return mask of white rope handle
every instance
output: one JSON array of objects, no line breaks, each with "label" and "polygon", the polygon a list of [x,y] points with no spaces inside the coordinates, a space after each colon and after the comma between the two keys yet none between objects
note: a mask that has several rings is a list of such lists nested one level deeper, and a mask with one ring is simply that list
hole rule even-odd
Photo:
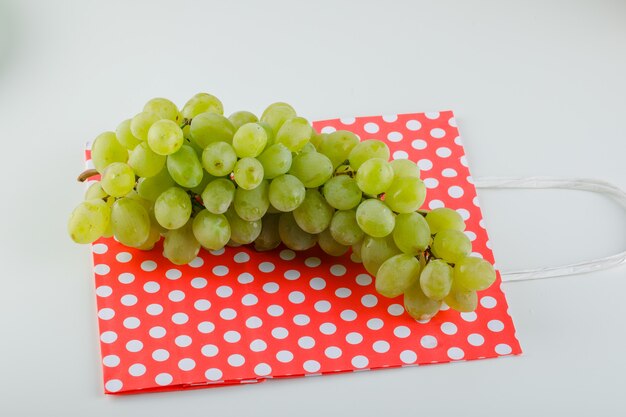
[{"label": "white rope handle", "polygon": [[[507,189],[548,189],[552,188],[588,191],[605,195],[613,199],[626,210],[626,193],[618,187],[605,181],[595,179],[579,178],[533,177],[482,177],[474,179],[476,188]],[[614,255],[560,266],[508,271],[501,272],[503,282],[531,280],[578,274],[601,270],[617,266],[626,263],[626,250]]]}]

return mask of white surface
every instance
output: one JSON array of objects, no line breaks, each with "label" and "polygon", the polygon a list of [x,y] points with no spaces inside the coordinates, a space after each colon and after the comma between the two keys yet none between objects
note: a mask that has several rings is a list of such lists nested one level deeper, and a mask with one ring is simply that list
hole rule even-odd
[{"label": "white surface", "polygon": [[[623,377],[626,366],[624,321],[626,284],[625,268],[566,278],[506,284],[505,289],[525,354],[519,357],[324,377],[274,381],[258,385],[122,397],[105,397],[102,392],[89,248],[72,244],[65,232],[67,216],[84,191],[73,179],[82,168],[81,145],[139,110],[146,99],[162,95],[181,103],[197,91],[210,91],[223,99],[228,111],[247,109],[258,112],[271,101],[287,100],[309,118],[451,109],[455,110],[474,175],[542,175],[598,177],[626,188],[626,123],[626,3],[619,1],[418,2],[414,1],[260,2],[238,5],[233,2],[64,1],[0,0],[0,69],[0,141],[3,157],[0,166],[0,267],[0,415],[85,415],[96,416],[235,415],[508,415],[624,415]],[[572,191],[512,191],[481,191],[481,201],[499,265],[513,268],[551,265],[615,253],[626,246],[626,221],[619,206],[599,197]]]}]

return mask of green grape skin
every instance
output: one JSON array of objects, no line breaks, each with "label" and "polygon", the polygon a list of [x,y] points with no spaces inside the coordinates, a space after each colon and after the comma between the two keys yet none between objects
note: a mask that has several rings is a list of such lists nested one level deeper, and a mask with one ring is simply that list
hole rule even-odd
[{"label": "green grape skin", "polygon": [[268,251],[276,248],[281,244],[281,240],[278,229],[280,215],[276,214],[267,214],[262,219],[262,227],[261,232],[254,242],[254,248],[258,251]]},{"label": "green grape skin", "polygon": [[466,226],[460,214],[456,211],[452,209],[444,207],[434,209],[427,213],[426,218],[431,230],[431,234],[435,234],[442,230],[450,230],[465,231]]},{"label": "green grape skin", "polygon": [[265,122],[270,126],[274,133],[277,133],[285,122],[290,119],[295,118],[297,115],[295,110],[289,104],[282,102],[278,102],[272,104],[266,108],[262,114],[261,118],[261,122]]},{"label": "green grape skin", "polygon": [[105,132],[96,137],[92,145],[91,152],[91,159],[94,166],[97,171],[102,174],[106,168],[112,163],[117,162],[126,162],[128,159],[128,150],[122,145],[118,141],[114,132]]},{"label": "green grape skin", "polygon": [[189,145],[183,145],[177,152],[167,157],[167,161],[166,163],[169,174],[176,183],[187,188],[193,188],[200,184],[204,175],[204,171],[195,151]]},{"label": "green grape skin", "polygon": [[158,115],[148,112],[141,112],[136,115],[131,119],[130,128],[132,135],[136,138],[142,141],[148,141],[148,134],[151,126],[159,120]]},{"label": "green grape skin", "polygon": [[317,242],[318,235],[308,233],[301,229],[295,220],[292,212],[280,214],[278,230],[282,242],[290,249],[298,251],[306,250],[312,248]]},{"label": "green grape skin", "polygon": [[185,265],[191,262],[198,254],[201,246],[193,234],[192,221],[189,221],[179,228],[166,232],[163,247],[163,254],[171,263],[178,265]]},{"label": "green grape skin", "polygon": [[267,134],[264,128],[257,123],[247,123],[239,128],[233,136],[232,144],[238,157],[242,158],[245,157],[256,157],[262,153],[266,146],[267,142]]},{"label": "green grape skin", "polygon": [[230,224],[231,230],[231,241],[238,244],[248,244],[254,242],[261,233],[262,225],[261,220],[249,221],[243,220],[232,207],[224,213]]},{"label": "green grape skin", "polygon": [[420,276],[420,265],[418,260],[413,256],[405,254],[399,254],[393,256],[382,263],[376,275],[375,286],[378,293],[389,298],[394,298],[404,293],[407,289],[418,281]]},{"label": "green grape skin", "polygon": [[283,144],[274,144],[267,147],[262,154],[257,157],[257,159],[262,165],[264,172],[265,179],[273,179],[288,172],[292,164],[292,154]]},{"label": "green grape skin", "polygon": [[313,131],[311,126],[307,120],[301,117],[295,117],[284,122],[276,134],[275,141],[284,145],[292,152],[299,152],[310,140]]},{"label": "green grape skin", "polygon": [[228,175],[232,172],[237,161],[237,156],[232,146],[225,142],[213,142],[206,147],[202,153],[202,165],[207,172],[216,177],[220,177]]},{"label": "green grape skin", "polygon": [[259,125],[265,130],[267,137],[266,149],[275,144],[275,134],[271,127],[268,123],[261,121],[260,120]]},{"label": "green grape skin", "polygon": [[317,151],[315,147],[312,143],[308,142],[307,143],[299,152],[299,153],[304,154],[302,153],[316,152],[318,152]]},{"label": "green grape skin", "polygon": [[121,243],[127,246],[136,247],[145,243],[150,234],[150,218],[147,211],[141,203],[132,198],[125,197],[116,200],[111,209],[111,220],[112,228],[115,238]]},{"label": "green grape skin", "polygon": [[454,310],[460,312],[470,312],[475,311],[478,305],[478,299],[476,291],[468,291],[460,290],[453,288],[444,300],[447,305]]},{"label": "green grape skin", "polygon": [[420,285],[422,290],[427,297],[433,300],[443,300],[449,293],[451,289],[453,280],[453,271],[452,267],[442,260],[434,259],[427,263],[420,275]]},{"label": "green grape skin", "polygon": [[90,185],[85,194],[84,200],[100,199],[103,200],[107,199],[109,196],[102,188],[101,182],[97,181]]},{"label": "green grape skin", "polygon": [[275,208],[283,212],[293,211],[295,209],[303,202],[306,193],[305,188],[301,181],[295,176],[287,174],[282,174],[271,181],[269,188],[269,201]]},{"label": "green grape skin", "polygon": [[366,235],[363,241],[360,254],[365,268],[372,276],[376,276],[381,265],[388,259],[395,255],[402,253],[396,246],[391,236],[380,238],[376,238]]},{"label": "green grape skin", "polygon": [[248,111],[238,111],[231,114],[228,118],[234,127],[236,131],[242,126],[248,123],[255,123],[259,121],[256,115]]},{"label": "green grape skin", "polygon": [[166,119],[175,122],[179,125],[182,123],[182,116],[177,107],[173,102],[165,98],[153,98],[147,102],[144,106],[143,111],[145,112],[152,113],[157,115],[159,119]]},{"label": "green grape skin", "polygon": [[307,189],[305,195],[303,202],[293,211],[294,218],[299,227],[307,233],[316,234],[321,232],[329,226],[335,210],[330,206],[319,192],[315,189]]},{"label": "green grape skin", "polygon": [[331,161],[334,168],[345,163],[349,158],[350,153],[354,147],[359,144],[359,138],[352,132],[344,130],[338,130],[325,136],[320,137],[316,146],[320,152],[327,156]]},{"label": "green grape skin", "polygon": [[128,163],[136,174],[138,176],[148,178],[157,175],[165,166],[166,157],[158,154],[152,151],[146,142],[140,142],[130,153]]},{"label": "green grape skin", "polygon": [[159,195],[169,188],[175,185],[175,181],[171,177],[166,167],[153,177],[147,178],[140,178],[137,184],[137,193],[143,198],[153,202],[159,197]]},{"label": "green grape skin", "polygon": [[142,143],[142,141],[134,136],[131,131],[130,127],[131,123],[131,119],[126,119],[117,126],[115,134],[117,139],[119,143],[129,150],[133,149],[140,143]]},{"label": "green grape skin", "polygon": [[73,241],[80,244],[86,244],[91,243],[103,236],[109,227],[110,221],[111,210],[108,204],[100,199],[93,199],[81,202],[72,212],[69,219],[67,229],[70,236]]},{"label": "green grape skin", "polygon": [[407,159],[396,159],[392,161],[391,160],[390,164],[394,172],[394,178],[420,178],[420,170],[417,164]]},{"label": "green grape skin", "polygon": [[104,191],[111,196],[116,197],[121,197],[132,191],[135,185],[135,174],[132,169],[128,164],[120,162],[113,162],[104,171],[101,178],[101,185]]},{"label": "green grape skin", "polygon": [[423,182],[419,178],[406,177],[396,178],[385,192],[385,202],[394,212],[401,213],[407,213],[414,212],[419,209],[424,202],[426,197],[426,188]]},{"label": "green grape skin", "polygon": [[358,243],[351,246],[352,252],[350,258],[353,262],[358,263],[363,263],[361,252],[362,242],[358,242]]},{"label": "green grape skin", "polygon": [[223,105],[219,99],[211,94],[203,93],[198,93],[191,98],[183,107],[181,112],[183,117],[189,120],[194,118],[198,115],[204,113],[214,113],[219,115],[223,115]]},{"label": "green grape skin", "polygon": [[411,317],[417,320],[422,321],[428,320],[437,314],[442,305],[442,301],[433,300],[427,297],[422,290],[419,280],[404,291],[404,305],[405,309]]},{"label": "green grape skin", "polygon": [[233,170],[233,177],[238,186],[244,189],[249,190],[256,188],[263,181],[264,175],[264,171],[263,166],[256,158],[246,157],[237,161]]},{"label": "green grape skin", "polygon": [[[314,129],[313,128],[313,133],[309,142],[310,143],[315,147],[318,152],[321,152],[321,145],[328,137],[328,134],[324,133],[319,133]],[[326,152],[322,152],[322,153],[326,154]],[[332,161],[330,157],[328,158]]]},{"label": "green grape skin", "polygon": [[151,219],[150,226],[150,230],[149,235],[146,241],[142,244],[136,247],[136,248],[144,251],[148,251],[154,248],[154,247],[161,237],[161,233],[162,229],[156,222]]},{"label": "green grape skin", "polygon": [[231,233],[230,225],[226,217],[222,214],[214,214],[203,208],[194,218],[192,224],[193,233],[196,239],[201,245],[203,247],[209,250],[218,250],[224,247],[230,239]]},{"label": "green grape skin", "polygon": [[467,291],[485,290],[493,284],[496,279],[496,275],[494,267],[487,261],[481,258],[468,256],[457,261],[454,267],[454,275],[453,282],[455,287]]},{"label": "green grape skin", "polygon": [[354,245],[361,241],[364,237],[364,233],[359,226],[356,220],[356,210],[337,210],[334,214],[329,227],[329,230],[332,236],[338,243],[348,246]]},{"label": "green grape skin", "polygon": [[268,214],[277,214],[284,213],[280,210],[279,210],[276,208],[270,203],[270,207],[268,209]]},{"label": "green grape skin", "polygon": [[220,141],[232,144],[232,141],[235,129],[231,122],[227,118],[215,113],[201,113],[193,118],[190,128],[191,137],[195,143],[203,149],[207,147],[211,143]]},{"label": "green grape skin", "polygon": [[199,184],[193,187],[188,188],[188,190],[197,195],[200,195],[205,189],[208,184],[216,178],[205,171],[203,171],[203,174],[202,179]]},{"label": "green grape skin", "polygon": [[333,207],[339,210],[348,210],[357,207],[361,201],[362,197],[362,192],[357,183],[356,180],[347,175],[336,175],[327,181],[324,185],[323,190],[323,194],[329,204]]},{"label": "green grape skin", "polygon": [[333,169],[332,164],[326,156],[317,152],[311,152],[307,153],[300,153],[294,157],[289,172],[290,174],[295,176],[303,183],[306,188],[315,188],[319,187],[328,181],[333,176]]},{"label": "green grape skin", "polygon": [[146,211],[148,213],[153,209],[154,203],[148,200],[143,198],[134,190],[132,190],[132,191],[125,195],[124,198],[128,198],[133,200],[139,203]]},{"label": "green grape skin", "polygon": [[456,230],[441,230],[434,236],[433,243],[431,248],[434,255],[439,258],[451,263],[456,263],[471,253],[472,247],[470,240],[464,233]]},{"label": "green grape skin", "polygon": [[147,143],[154,152],[160,155],[169,155],[178,151],[184,145],[184,138],[182,130],[176,123],[170,120],[164,119],[156,122],[150,127],[148,134]]},{"label": "green grape skin", "polygon": [[364,162],[372,158],[380,158],[388,162],[390,155],[390,151],[388,147],[384,142],[374,139],[368,139],[360,142],[353,147],[348,156],[349,164],[356,172]]},{"label": "green grape skin", "polygon": [[356,211],[356,217],[359,227],[367,234],[373,237],[384,237],[392,233],[395,225],[395,217],[393,213],[385,203],[376,199],[367,199],[359,204]]},{"label": "green grape skin", "polygon": [[336,241],[333,237],[328,228],[318,235],[318,244],[323,251],[327,254],[333,256],[340,256],[346,253],[350,247],[350,246],[343,245]]},{"label": "green grape skin", "polygon": [[359,168],[356,175],[356,181],[359,188],[366,194],[373,196],[383,193],[390,187],[394,179],[394,174],[393,170],[388,162],[380,158],[373,158],[364,162]]},{"label": "green grape skin", "polygon": [[257,187],[251,190],[247,190],[242,188],[236,188],[233,203],[233,207],[241,219],[248,221],[254,221],[259,220],[264,216],[268,209],[270,204],[269,197],[269,185],[267,181],[262,181]]},{"label": "green grape skin", "polygon": [[201,196],[204,205],[208,211],[214,214],[222,214],[226,212],[230,206],[235,196],[235,185],[231,180],[224,178],[219,178],[210,182],[205,188]]},{"label": "green grape skin", "polygon": [[412,213],[406,213],[398,214],[395,219],[395,226],[393,232],[393,238],[397,247],[404,253],[415,256],[422,253],[427,249],[431,242],[431,233],[428,224],[422,215],[412,211]]},{"label": "green grape skin", "polygon": [[190,197],[184,190],[176,186],[166,189],[155,201],[154,211],[155,217],[158,223],[163,227],[169,230],[178,229],[185,225],[191,216],[192,209],[192,205]]}]

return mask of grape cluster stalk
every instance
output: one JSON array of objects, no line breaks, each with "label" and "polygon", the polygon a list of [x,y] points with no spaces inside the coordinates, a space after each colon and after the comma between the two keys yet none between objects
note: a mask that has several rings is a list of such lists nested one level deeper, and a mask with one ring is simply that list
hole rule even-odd
[{"label": "grape cluster stalk", "polygon": [[375,279],[376,291],[383,296],[393,298],[403,295],[406,311],[416,320],[427,320],[437,313],[444,302],[455,311],[468,312],[477,309],[477,291],[486,290],[497,278],[493,266],[479,257],[471,256],[472,244],[464,232],[466,225],[456,210],[443,207],[428,211],[420,209],[426,198],[426,188],[420,177],[419,166],[408,160],[390,160],[390,150],[384,142],[374,139],[360,141],[354,133],[342,130],[327,134],[318,132],[287,103],[277,102],[267,107],[259,118],[249,111],[238,111],[225,118],[221,100],[211,94],[198,93],[180,109],[166,98],[152,98],[137,115],[120,123],[116,130],[100,134],[93,142],[91,156],[95,169],[82,173],[78,180],[84,180],[95,174],[102,176],[87,189],[84,201],[73,210],[68,223],[69,236],[77,243],[88,244],[102,237],[113,237],[126,246],[150,251],[163,236],[163,255],[176,265],[191,263],[201,249],[218,250],[226,246],[252,245],[258,251],[273,250],[281,244],[299,252],[317,245],[328,255],[340,256],[349,251]]}]

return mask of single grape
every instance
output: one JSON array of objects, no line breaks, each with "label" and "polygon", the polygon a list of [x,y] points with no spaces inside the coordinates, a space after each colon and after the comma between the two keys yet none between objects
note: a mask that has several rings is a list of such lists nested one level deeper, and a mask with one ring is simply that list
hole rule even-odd
[{"label": "single grape", "polygon": [[269,187],[269,202],[277,209],[284,212],[292,211],[298,207],[303,201],[305,197],[305,188],[301,181],[297,177],[288,174],[284,174],[273,179]]},{"label": "single grape", "polygon": [[147,102],[144,106],[143,111],[146,112],[152,113],[157,115],[159,119],[167,119],[176,122],[179,126],[182,122],[182,116],[177,107],[173,102],[165,98],[153,98]]},{"label": "single grape", "polygon": [[237,161],[237,156],[232,146],[225,142],[212,142],[204,150],[202,154],[202,166],[212,175],[218,177],[229,175],[232,171]]},{"label": "single grape", "polygon": [[486,289],[492,285],[496,278],[495,268],[487,261],[480,258],[468,256],[457,261],[454,267],[454,286],[466,291],[482,290]]},{"label": "single grape", "polygon": [[128,164],[120,162],[115,162],[106,167],[102,175],[101,184],[104,191],[111,196],[116,197],[121,197],[129,193],[135,187],[135,174],[132,169]]},{"label": "single grape", "polygon": [[174,122],[170,120],[164,119],[156,122],[149,129],[147,142],[151,149],[156,153],[160,155],[169,155],[178,151],[184,143],[184,137],[181,128]]},{"label": "single grape", "polygon": [[280,245],[281,241],[278,229],[279,220],[280,216],[277,214],[267,214],[262,219],[262,227],[261,232],[254,242],[254,248],[258,251],[266,251],[274,249]]},{"label": "single grape", "polygon": [[390,151],[388,147],[384,142],[374,139],[370,139],[358,143],[351,150],[348,157],[349,163],[353,170],[357,171],[364,162],[373,158],[380,158],[388,162],[390,155]]},{"label": "single grape", "polygon": [[193,187],[190,187],[189,190],[193,193],[199,195],[203,192],[208,184],[212,181],[216,179],[217,178],[213,176],[204,170],[203,169],[203,174],[202,179],[199,184]]},{"label": "single grape", "polygon": [[101,199],[103,200],[108,198],[110,196],[102,189],[101,182],[97,181],[90,185],[85,194],[84,200]]},{"label": "single grape", "polygon": [[135,248],[146,251],[152,250],[161,237],[161,233],[162,229],[160,225],[151,219],[150,226],[150,230],[149,235],[146,241],[142,244]]},{"label": "single grape", "polygon": [[323,189],[323,194],[329,204],[333,207],[339,210],[348,210],[356,207],[361,202],[362,196],[362,192],[357,183],[356,180],[347,175],[336,175],[325,183]]},{"label": "single grape", "polygon": [[109,227],[111,211],[110,207],[102,199],[94,199],[81,202],[73,211],[70,216],[67,227],[68,233],[74,242],[82,244],[91,243],[102,237]]},{"label": "single grape", "polygon": [[292,212],[280,214],[278,231],[279,229],[279,235],[283,243],[290,249],[300,251],[311,248],[317,243],[317,235],[308,233],[301,229],[295,220]]},{"label": "single grape", "polygon": [[283,143],[291,152],[299,152],[309,141],[312,135],[312,128],[308,121],[301,117],[294,117],[284,122],[276,134],[276,143]]},{"label": "single grape", "polygon": [[153,177],[147,178],[140,178],[137,184],[137,192],[141,197],[150,201],[156,201],[160,194],[169,188],[175,185],[174,181],[171,177],[166,167]]},{"label": "single grape", "polygon": [[142,141],[148,141],[148,134],[151,126],[159,120],[158,115],[148,112],[141,112],[136,115],[131,119],[130,128],[132,135],[138,139]]},{"label": "single grape", "polygon": [[376,238],[366,235],[363,241],[360,254],[365,268],[371,275],[375,276],[383,262],[395,255],[402,253],[396,246],[391,236],[380,238]]},{"label": "single grape", "polygon": [[342,245],[333,238],[328,228],[318,235],[318,244],[323,251],[329,255],[334,256],[340,256],[346,253],[351,246]]},{"label": "single grape", "polygon": [[339,210],[334,213],[329,229],[329,230],[333,238],[339,243],[343,245],[354,245],[362,240],[364,236],[364,233],[359,226],[356,219],[356,210]]},{"label": "single grape", "polygon": [[194,218],[192,224],[193,233],[197,241],[205,248],[209,250],[218,250],[224,247],[230,239],[231,231],[229,222],[223,214],[214,214],[205,209],[199,212]]},{"label": "single grape", "polygon": [[148,178],[157,175],[162,170],[165,165],[166,157],[158,154],[152,151],[146,142],[140,142],[130,153],[128,163],[133,170],[138,176]]},{"label": "single grape", "polygon": [[418,260],[413,256],[405,254],[398,254],[384,261],[380,267],[376,275],[375,284],[377,292],[385,297],[394,298],[402,294],[412,285],[419,280],[420,274],[420,265]]},{"label": "single grape", "polygon": [[416,163],[407,159],[396,159],[392,161],[391,160],[390,164],[394,172],[394,178],[403,178],[407,177],[412,178],[420,178],[420,170]]},{"label": "single grape", "polygon": [[425,251],[430,244],[431,240],[431,234],[428,224],[423,216],[415,212],[407,213],[398,214],[395,219],[395,226],[393,232],[393,240],[401,251],[407,254],[415,256]]},{"label": "single grape", "polygon": [[361,229],[367,234],[374,237],[383,237],[388,235],[393,231],[395,224],[395,217],[393,213],[385,203],[376,199],[368,199],[359,204],[356,211],[357,222]]},{"label": "single grape", "polygon": [[260,220],[264,216],[268,209],[270,204],[269,197],[269,185],[267,181],[262,181],[257,187],[251,190],[247,190],[242,188],[236,188],[233,203],[233,207],[237,213],[243,220],[250,221]]},{"label": "single grape", "polygon": [[310,152],[308,153],[300,153],[294,157],[289,172],[290,174],[295,176],[308,188],[316,188],[322,185],[332,177],[333,171],[332,163],[330,161],[326,156],[317,152]]},{"label": "single grape", "polygon": [[257,157],[258,161],[262,164],[265,178],[268,179],[273,179],[288,172],[292,164],[292,153],[282,144],[275,144],[267,147],[262,154]]},{"label": "single grape", "polygon": [[424,184],[420,179],[411,177],[402,177],[395,179],[386,191],[385,196],[385,202],[394,212],[401,213],[407,213],[414,212],[419,209],[424,202],[426,195],[426,189]]},{"label": "single grape", "polygon": [[288,120],[296,117],[297,115],[295,110],[289,104],[281,102],[277,102],[272,104],[265,109],[262,115],[260,120],[266,123],[270,126],[274,133],[277,133],[284,123]]},{"label": "single grape", "polygon": [[190,197],[185,191],[178,187],[174,186],[163,192],[156,200],[154,210],[155,217],[159,224],[165,228],[170,230],[180,228],[186,224],[191,216],[192,206]]},{"label": "single grape", "polygon": [[431,249],[434,255],[450,263],[455,263],[471,253],[472,247],[470,240],[464,233],[456,230],[441,230],[435,235]]},{"label": "single grape", "polygon": [[103,173],[106,167],[112,163],[117,162],[126,162],[128,159],[128,152],[126,148],[118,142],[115,133],[111,132],[104,132],[97,137],[94,141],[91,150],[91,158],[95,168],[99,173]]},{"label": "single grape", "polygon": [[[313,133],[309,142],[310,143],[315,147],[318,152],[321,152],[321,144],[328,138],[328,134],[326,133],[319,133],[314,129],[313,128]],[[326,151],[322,153],[326,154]],[[328,158],[332,160],[330,157]]]},{"label": "single grape", "polygon": [[227,244],[226,246],[236,248],[234,247],[239,247],[243,245],[241,244],[236,242],[231,239]]},{"label": "single grape", "polygon": [[132,198],[119,198],[113,205],[111,211],[111,218],[112,228],[115,238],[121,243],[127,246],[136,247],[145,243],[150,234],[150,218],[144,206],[136,200]]},{"label": "single grape", "polygon": [[265,122],[261,121],[260,120],[259,125],[265,130],[267,137],[266,149],[275,144],[275,133],[269,124]]},{"label": "single grape", "polygon": [[256,157],[262,153],[267,143],[267,134],[264,128],[257,123],[247,123],[239,128],[234,135],[232,143],[238,157],[242,158],[245,157]]},{"label": "single grape", "polygon": [[429,212],[426,216],[426,220],[430,227],[432,234],[436,234],[441,230],[453,230],[464,231],[466,226],[460,214],[456,211],[452,209],[444,207],[437,208]]},{"label": "single grape", "polygon": [[423,321],[428,320],[437,314],[442,304],[442,301],[433,300],[429,299],[423,292],[419,281],[418,281],[404,291],[404,303],[405,309],[413,319]]},{"label": "single grape", "polygon": [[230,209],[226,211],[225,215],[229,222],[231,227],[231,241],[240,244],[248,244],[254,242],[261,233],[262,225],[261,220],[249,221],[241,219],[232,206]]},{"label": "single grape", "polygon": [[223,178],[212,180],[206,187],[202,194],[203,203],[207,210],[215,214],[222,214],[226,212],[234,198],[235,192],[235,185],[231,180]]},{"label": "single grape", "polygon": [[214,113],[205,112],[194,117],[191,123],[190,129],[190,133],[193,140],[197,145],[204,149],[211,143],[222,141],[231,144],[235,130],[235,129],[231,122],[226,118],[218,114]]},{"label": "single grape", "polygon": [[352,254],[351,259],[357,258],[356,262],[361,263],[363,262],[361,252],[363,244],[363,240],[352,245],[351,250],[352,248]]},{"label": "single grape", "polygon": [[301,229],[308,233],[315,234],[320,233],[329,226],[335,210],[328,204],[320,193],[315,189],[307,189],[304,200],[293,212],[295,220]]},{"label": "single grape", "polygon": [[203,179],[204,171],[195,151],[189,145],[183,145],[177,152],[167,157],[167,169],[173,180],[178,184],[187,188],[193,188],[200,184]]},{"label": "single grape", "polygon": [[373,196],[375,196],[384,192],[390,187],[394,179],[394,172],[390,165],[386,160],[379,158],[373,158],[364,162],[359,168],[356,175],[356,181],[360,189],[366,194]]},{"label": "single grape", "polygon": [[320,136],[316,145],[319,151],[328,157],[331,161],[334,168],[346,163],[352,150],[359,142],[358,137],[352,132],[344,130],[338,130],[325,136]]},{"label": "single grape", "polygon": [[443,300],[449,293],[452,285],[453,275],[453,269],[444,261],[435,259],[430,261],[423,269],[420,275],[420,281],[421,289],[427,297],[433,300]]},{"label": "single grape", "polygon": [[141,140],[135,137],[132,133],[130,129],[131,119],[127,119],[120,123],[116,129],[115,135],[119,143],[125,147],[130,150],[134,149],[138,144],[142,142]]},{"label": "single grape", "polygon": [[244,189],[249,190],[256,188],[263,180],[264,176],[264,170],[262,165],[256,158],[246,157],[239,160],[235,165],[233,172],[234,179],[238,186]]},{"label": "single grape", "polygon": [[317,152],[316,148],[315,147],[312,143],[308,142],[307,143],[299,152],[299,153],[303,154],[301,153]]},{"label": "single grape", "polygon": [[214,113],[219,115],[223,115],[223,106],[220,100],[216,97],[210,94],[204,93],[198,93],[191,98],[184,106],[182,110],[182,116],[187,119],[192,119],[198,115],[204,113]]},{"label": "single grape", "polygon": [[476,310],[478,303],[478,299],[476,291],[470,291],[458,290],[453,288],[444,300],[447,305],[454,310],[461,312],[471,312]]},{"label": "single grape", "polygon": [[259,121],[256,115],[250,112],[246,111],[238,111],[231,114],[228,118],[234,127],[236,131],[242,126],[248,123],[254,123]]},{"label": "single grape", "polygon": [[192,221],[189,221],[179,228],[166,232],[163,247],[163,255],[174,264],[179,265],[184,265],[190,263],[197,255],[200,249],[200,244],[194,236],[192,226]]}]

